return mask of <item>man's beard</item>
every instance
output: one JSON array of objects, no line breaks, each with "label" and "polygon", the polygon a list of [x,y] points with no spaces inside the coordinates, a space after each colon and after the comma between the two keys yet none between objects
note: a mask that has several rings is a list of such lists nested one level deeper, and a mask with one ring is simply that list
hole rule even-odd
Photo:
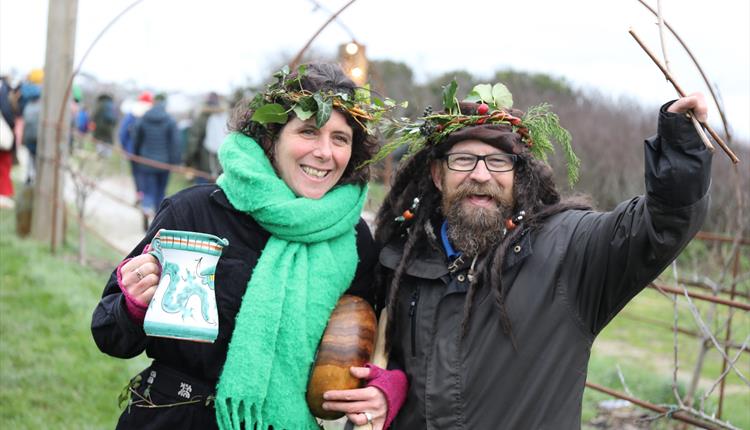
[{"label": "man's beard", "polygon": [[[510,217],[512,209],[512,203],[504,200],[500,190],[495,184],[480,184],[470,181],[460,185],[452,194],[444,193],[442,202],[443,210],[448,222],[448,236],[453,246],[467,256],[477,256],[500,242],[504,235],[504,220]],[[464,198],[477,194],[490,196],[496,205],[488,207],[481,207],[463,203]]]}]

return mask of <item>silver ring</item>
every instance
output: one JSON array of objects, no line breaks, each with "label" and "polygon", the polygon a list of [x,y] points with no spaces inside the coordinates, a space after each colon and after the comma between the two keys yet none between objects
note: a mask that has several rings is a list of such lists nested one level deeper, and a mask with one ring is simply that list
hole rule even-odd
[{"label": "silver ring", "polygon": [[367,412],[362,412],[363,415],[365,415],[368,424],[372,424],[373,420],[373,417],[371,413]]},{"label": "silver ring", "polygon": [[140,268],[139,268],[134,271],[136,275],[137,276],[139,281],[143,279],[144,275],[140,272]]}]

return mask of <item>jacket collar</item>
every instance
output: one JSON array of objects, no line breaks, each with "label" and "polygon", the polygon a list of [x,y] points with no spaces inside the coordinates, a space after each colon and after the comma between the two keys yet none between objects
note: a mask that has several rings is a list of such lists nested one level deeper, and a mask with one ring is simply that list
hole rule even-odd
[{"label": "jacket collar", "polygon": [[[414,257],[406,267],[404,272],[408,275],[425,279],[437,279],[449,273],[448,262],[444,251],[438,251],[439,248],[432,246],[425,252],[421,253]],[[519,237],[508,247],[503,264],[503,271],[507,271],[524,260],[533,253],[532,244],[532,234],[529,229],[524,229]],[[403,255],[404,240],[387,244],[381,251],[379,261],[383,266],[395,271]]]}]

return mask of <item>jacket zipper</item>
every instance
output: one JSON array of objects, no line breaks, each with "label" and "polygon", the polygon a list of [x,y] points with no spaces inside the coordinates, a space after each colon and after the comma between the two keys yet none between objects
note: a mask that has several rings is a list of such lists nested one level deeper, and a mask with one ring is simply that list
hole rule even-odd
[{"label": "jacket zipper", "polygon": [[411,356],[416,358],[416,312],[417,304],[419,299],[420,289],[419,285],[418,285],[413,293],[411,298],[409,310],[409,314],[411,321]]}]

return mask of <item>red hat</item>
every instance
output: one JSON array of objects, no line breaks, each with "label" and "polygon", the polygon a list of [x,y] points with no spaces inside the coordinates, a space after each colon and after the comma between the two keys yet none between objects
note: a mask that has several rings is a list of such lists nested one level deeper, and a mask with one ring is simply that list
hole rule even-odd
[{"label": "red hat", "polygon": [[150,103],[153,103],[154,98],[152,93],[148,91],[143,91],[138,97],[138,101]]}]

